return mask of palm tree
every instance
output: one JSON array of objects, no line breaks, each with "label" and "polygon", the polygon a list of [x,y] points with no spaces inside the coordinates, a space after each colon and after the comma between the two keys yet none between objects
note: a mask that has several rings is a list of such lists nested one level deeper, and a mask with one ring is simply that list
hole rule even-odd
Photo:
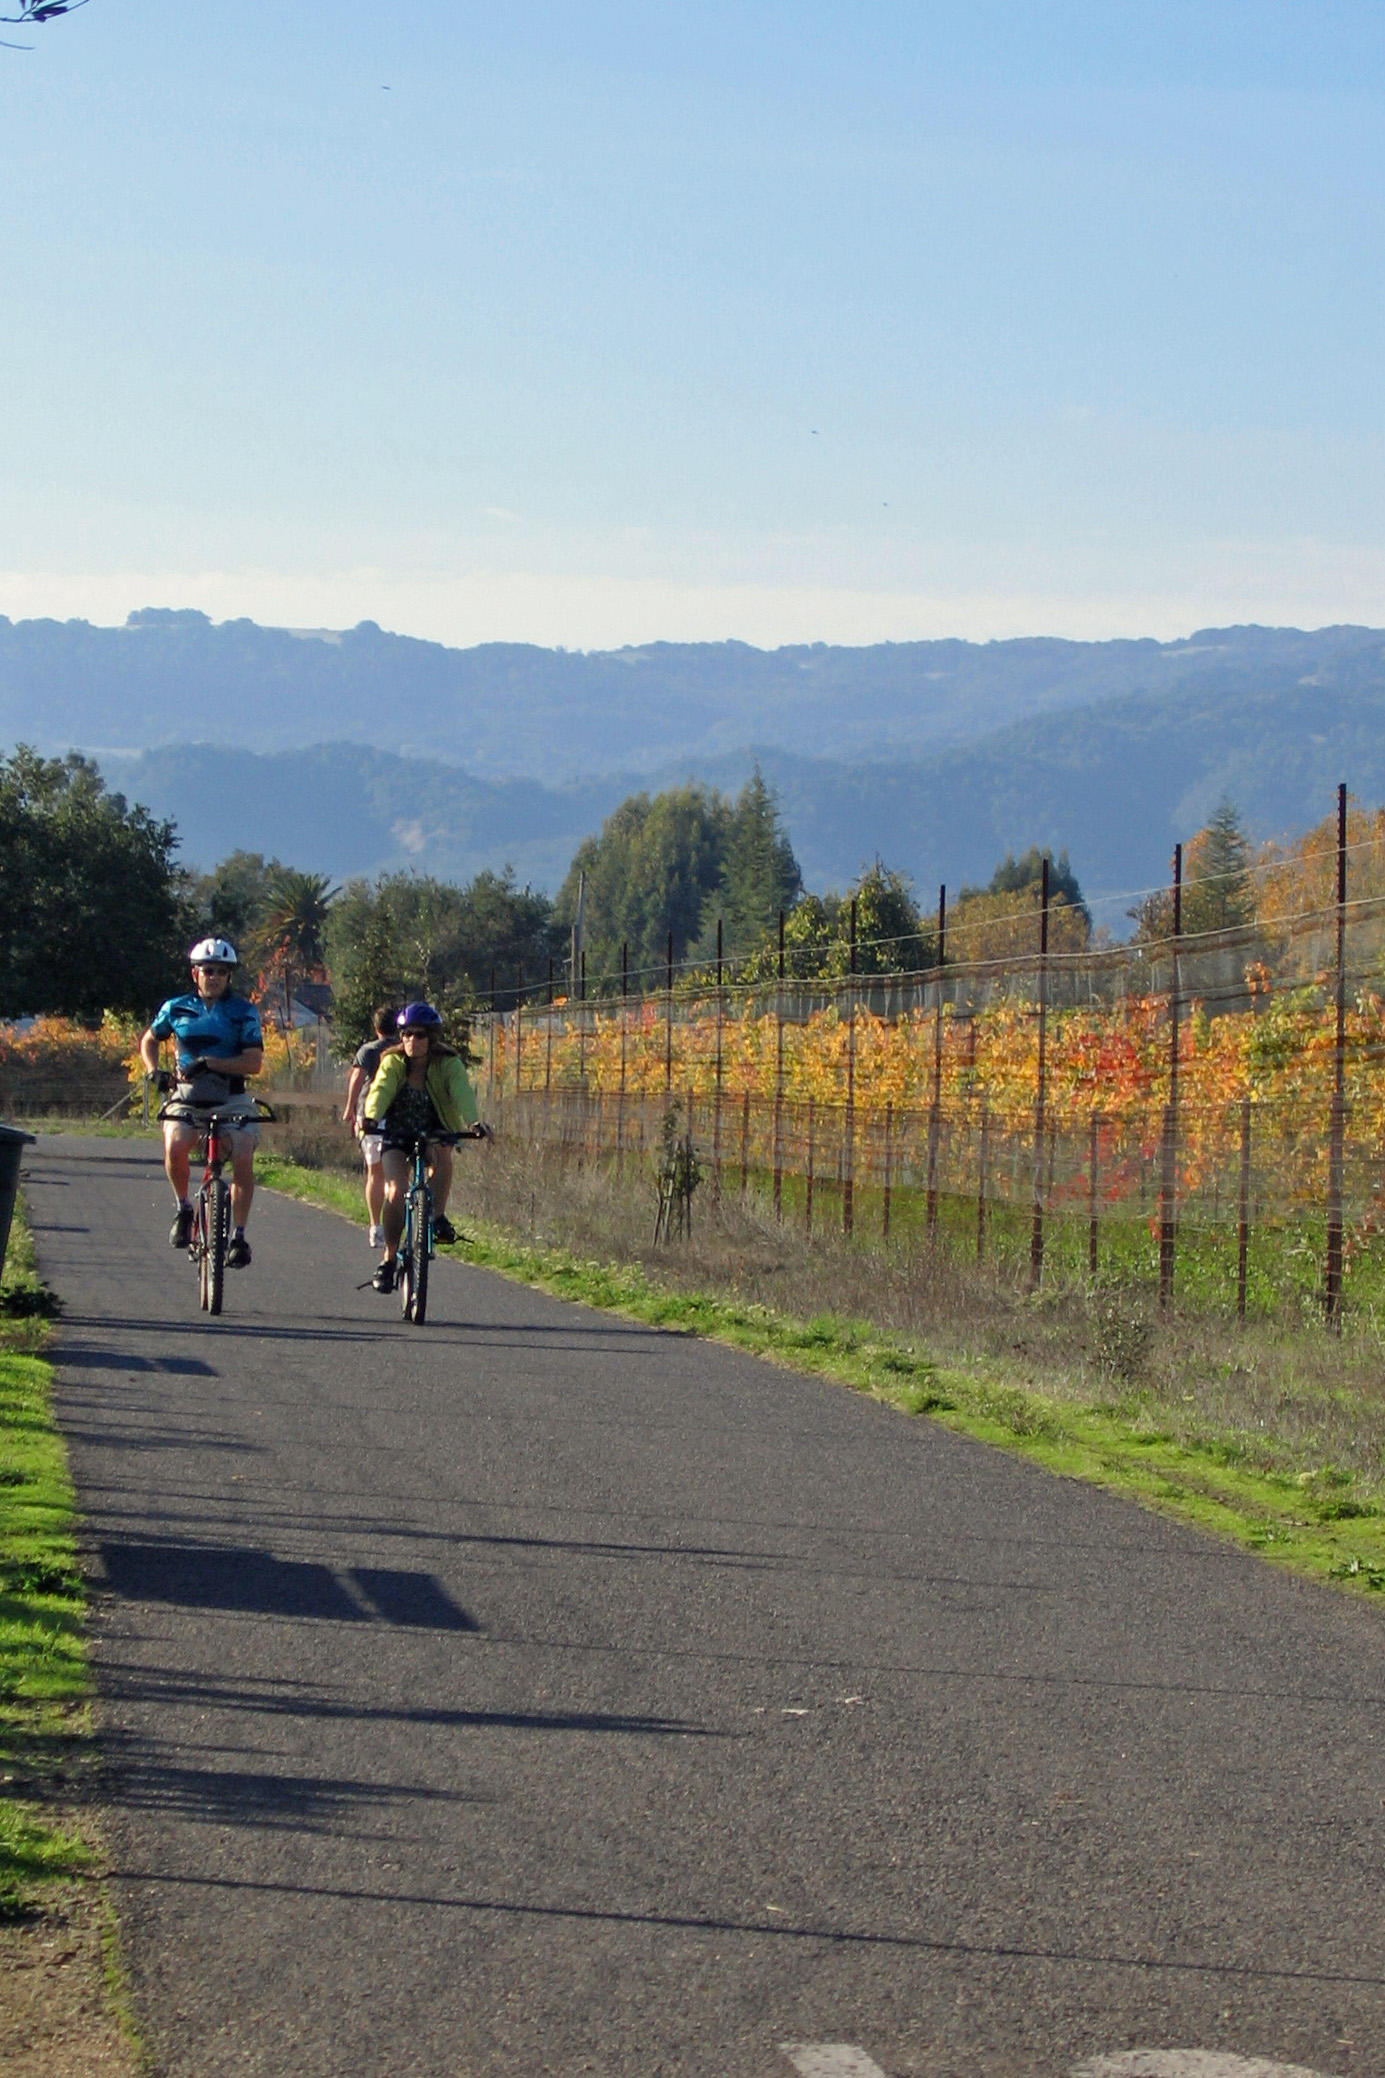
[{"label": "palm tree", "polygon": [[281,867],[271,882],[268,907],[263,926],[270,953],[270,971],[277,971],[283,991],[283,1025],[286,1043],[291,1029],[294,975],[301,979],[322,971],[325,954],[325,931],[328,912],[341,889],[331,886],[328,876]]}]

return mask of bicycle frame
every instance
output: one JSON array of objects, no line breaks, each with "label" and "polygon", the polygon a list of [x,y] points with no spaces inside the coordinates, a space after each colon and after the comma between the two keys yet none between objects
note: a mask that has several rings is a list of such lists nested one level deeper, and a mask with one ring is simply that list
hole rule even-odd
[{"label": "bicycle frame", "polygon": [[405,1199],[405,1220],[398,1256],[401,1309],[406,1319],[421,1325],[426,1317],[428,1265],[434,1255],[433,1194],[428,1165],[427,1140],[421,1137],[414,1143],[411,1177]]},{"label": "bicycle frame", "polygon": [[200,1133],[195,1156],[203,1163],[203,1175],[194,1206],[194,1222],[189,1254],[199,1271],[199,1293],[203,1309],[215,1315],[221,1313],[224,1290],[225,1258],[230,1218],[230,1194],[222,1175],[223,1165],[232,1153],[229,1133],[224,1132],[219,1121],[208,1119]]},{"label": "bicycle frame", "polygon": [[[232,1158],[234,1121],[207,1115],[199,1116],[191,1105],[185,1104],[172,1110],[166,1105],[159,1109],[160,1122],[190,1126],[197,1135],[189,1160],[201,1163],[203,1172],[193,1205],[193,1225],[188,1254],[198,1274],[200,1306],[207,1312],[219,1316],[223,1305],[226,1257],[231,1225],[231,1191],[223,1172],[225,1163]],[[256,1120],[273,1121],[274,1114],[262,1099],[254,1098]]]}]

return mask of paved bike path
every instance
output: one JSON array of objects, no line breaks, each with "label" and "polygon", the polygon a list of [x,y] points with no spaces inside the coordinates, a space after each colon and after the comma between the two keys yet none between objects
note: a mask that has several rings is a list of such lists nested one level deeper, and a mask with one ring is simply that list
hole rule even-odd
[{"label": "paved bike path", "polygon": [[335,1217],[262,1193],[254,1210],[254,1268],[231,1278],[221,1321],[199,1316],[190,1266],[165,1245],[170,1205],[152,1148],[50,1136],[27,1159],[40,1262],[65,1300],[58,1405],[100,1575],[93,1641],[110,1788],[109,1831],[136,2003],[161,2069],[180,2078],[574,2073],[789,2078],[783,2044],[850,2044],[892,2078],[1040,2078],[1129,2047],[1227,2049],[1350,2077],[1385,2072],[1385,1614],[1284,1579],[1225,1547],[838,1389],[681,1336],[654,1333],[440,1260],[425,1330],[358,1284],[371,1265],[362,1234]]}]

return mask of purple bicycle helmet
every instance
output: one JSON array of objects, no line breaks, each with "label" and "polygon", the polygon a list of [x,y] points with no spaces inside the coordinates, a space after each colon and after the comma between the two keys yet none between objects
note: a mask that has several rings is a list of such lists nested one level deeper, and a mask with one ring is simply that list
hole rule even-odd
[{"label": "purple bicycle helmet", "polygon": [[407,1004],[397,1017],[397,1026],[401,1033],[408,1030],[423,1030],[437,1028],[442,1025],[442,1018],[434,1007],[422,1000]]}]

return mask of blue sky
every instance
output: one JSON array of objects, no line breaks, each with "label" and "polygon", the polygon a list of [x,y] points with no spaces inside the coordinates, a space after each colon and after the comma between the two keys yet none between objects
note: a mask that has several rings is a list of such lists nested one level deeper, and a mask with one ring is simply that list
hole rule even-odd
[{"label": "blue sky", "polygon": [[295,625],[381,624],[457,642],[504,637],[590,646],[663,637],[861,640],[922,635],[1181,633],[1216,621],[1385,621],[1384,9],[1342,4],[810,5],[481,7],[464,0],[213,7],[93,0],[0,55],[0,297],[7,348],[0,406],[0,611],[121,619],[133,606],[174,603]]}]

